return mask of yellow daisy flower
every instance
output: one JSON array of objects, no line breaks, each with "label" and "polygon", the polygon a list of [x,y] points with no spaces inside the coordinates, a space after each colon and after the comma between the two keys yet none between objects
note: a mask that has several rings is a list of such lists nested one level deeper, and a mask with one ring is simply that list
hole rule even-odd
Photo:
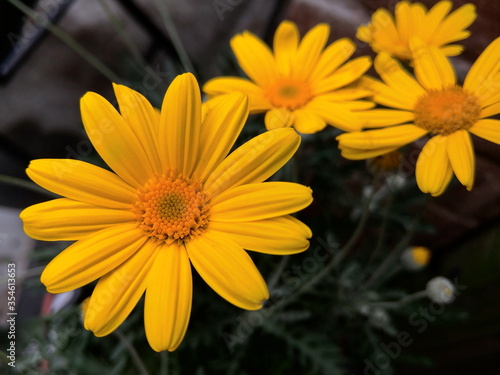
[{"label": "yellow daisy flower", "polygon": [[371,18],[371,22],[358,28],[356,36],[362,41],[369,43],[375,52],[384,52],[404,60],[411,60],[409,45],[410,38],[419,37],[426,45],[438,47],[445,55],[450,56],[459,55],[463,49],[462,45],[448,44],[467,38],[471,33],[465,30],[476,18],[475,6],[471,4],[466,4],[449,14],[452,7],[452,1],[440,1],[428,11],[422,3],[411,3],[407,1],[401,1],[396,4],[394,18],[387,9],[381,8],[375,11]]},{"label": "yellow daisy flower", "polygon": [[359,116],[365,119],[366,127],[389,127],[381,129],[343,134],[337,137],[343,156],[350,159],[366,159],[392,151],[429,134],[431,137],[420,152],[416,165],[416,177],[419,188],[424,192],[437,196],[445,190],[454,172],[458,179],[468,190],[472,189],[475,171],[475,158],[470,133],[500,145],[500,120],[487,118],[500,113],[500,38],[496,38],[483,52],[470,69],[462,87],[458,85],[453,67],[443,53],[435,47],[428,47],[418,39],[410,40],[410,46],[414,61],[416,79],[404,70],[395,60],[385,53],[380,53],[375,60],[374,67],[385,83],[368,77],[364,78],[364,84],[374,90],[373,100],[378,103],[395,109],[377,109],[366,111]]},{"label": "yellow daisy flower", "polygon": [[309,31],[299,43],[299,32],[295,23],[285,20],[279,25],[274,36],[274,52],[258,37],[247,31],[233,37],[230,45],[241,67],[249,79],[234,77],[220,77],[212,79],[204,85],[203,90],[212,97],[237,91],[247,94],[250,100],[250,113],[265,113],[265,125],[268,130],[283,127],[293,126],[300,133],[314,133],[323,129],[328,124],[349,131],[360,129],[360,121],[351,111],[371,108],[371,103],[357,100],[370,94],[366,91],[351,84],[364,74],[371,65],[370,57],[360,57],[346,63],[356,49],[355,44],[347,38],[340,39],[325,48],[330,32],[329,24],[319,24]]},{"label": "yellow daisy flower", "polygon": [[224,99],[201,120],[201,99],[198,84],[190,73],[176,78],[166,92],[160,115],[140,93],[119,85],[114,86],[121,113],[102,97],[88,92],[81,100],[82,117],[86,131],[92,143],[112,172],[82,161],[66,159],[45,159],[32,161],[27,171],[31,179],[43,187],[64,197],[29,207],[21,213],[26,233],[37,240],[77,240],[52,260],[42,273],[41,280],[52,294],[75,289],[99,279],[85,310],[84,326],[98,336],[107,335],[121,325],[145,292],[144,316],[146,336],[152,348],[157,351],[177,349],[185,334],[190,316],[192,293],[191,263],[201,276],[219,295],[240,308],[258,310],[269,296],[266,284],[246,250],[280,255],[297,253],[308,249],[311,232],[306,225],[289,215],[309,205],[312,200],[310,188],[297,184],[284,182],[263,182],[288,161],[299,146],[300,138],[292,129],[280,129],[257,136],[228,155],[248,116],[248,99],[242,94],[236,93]]}]

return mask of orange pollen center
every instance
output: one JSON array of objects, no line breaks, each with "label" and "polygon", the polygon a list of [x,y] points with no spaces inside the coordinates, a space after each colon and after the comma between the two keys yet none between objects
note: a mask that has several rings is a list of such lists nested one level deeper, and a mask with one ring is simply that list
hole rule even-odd
[{"label": "orange pollen center", "polygon": [[291,110],[304,106],[311,98],[311,91],[309,86],[306,82],[285,78],[284,78],[278,80],[265,90],[265,95],[274,107],[284,107]]},{"label": "orange pollen center", "polygon": [[435,134],[448,135],[459,130],[467,130],[479,120],[481,108],[477,97],[458,86],[451,86],[440,90],[432,89],[418,99],[414,109],[415,117],[414,124]]},{"label": "orange pollen center", "polygon": [[206,195],[203,191],[201,183],[170,173],[170,175],[152,178],[138,193],[133,210],[139,223],[139,227],[144,231],[147,236],[154,237],[163,242],[170,243],[177,241],[184,242],[206,231],[209,220],[209,208]]}]

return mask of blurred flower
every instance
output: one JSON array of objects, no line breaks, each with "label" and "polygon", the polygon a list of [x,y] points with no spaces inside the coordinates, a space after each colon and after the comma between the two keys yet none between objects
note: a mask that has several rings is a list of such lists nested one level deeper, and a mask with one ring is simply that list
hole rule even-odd
[{"label": "blurred flower", "polygon": [[284,182],[263,182],[287,162],[299,146],[300,138],[292,129],[278,129],[255,137],[228,155],[248,116],[248,103],[245,95],[238,93],[228,96],[206,114],[205,121],[201,122],[201,99],[198,85],[191,73],[176,77],[167,92],[159,114],[140,93],[119,85],[114,86],[120,109],[120,114],[102,96],[88,92],[81,100],[82,117],[87,134],[102,158],[115,173],[78,160],[62,159],[32,160],[27,172],[31,179],[43,187],[65,197],[26,208],[21,214],[28,235],[41,240],[78,240],[48,263],[40,278],[50,293],[60,293],[77,288],[99,279],[86,308],[84,326],[98,336],[107,335],[121,325],[145,292],[145,328],[147,338],[154,351],[175,350],[183,339],[189,320],[192,295],[191,263],[205,281],[221,296],[239,308],[257,310],[268,297],[266,284],[245,249],[280,255],[297,253],[308,249],[311,232],[306,225],[289,215],[309,205],[312,201],[310,188],[297,184]]},{"label": "blurred flower", "polygon": [[395,150],[428,134],[431,136],[420,153],[416,165],[416,177],[419,188],[424,192],[437,196],[444,192],[454,173],[462,184],[470,191],[473,186],[475,171],[475,158],[470,133],[500,145],[500,120],[488,119],[500,112],[500,38],[496,38],[484,51],[471,68],[462,87],[458,85],[453,67],[445,56],[437,48],[426,46],[416,38],[409,43],[414,57],[416,80],[409,74],[392,58],[385,53],[380,53],[375,60],[374,67],[385,83],[369,77],[363,79],[364,84],[373,90],[373,100],[378,103],[395,109],[377,109],[364,111],[358,115],[365,120],[365,127],[386,127],[385,129],[373,130],[343,134],[337,137],[343,156],[349,159],[361,159],[372,158]]},{"label": "blurred flower", "polygon": [[376,156],[373,158],[367,159],[367,169],[374,175],[386,172],[391,172],[395,171],[400,167],[401,163],[402,156],[400,150],[393,150],[393,151],[380,155]]},{"label": "blurred flower", "polygon": [[438,277],[435,277],[428,282],[426,286],[426,291],[428,298],[437,303],[442,304],[447,304],[453,302],[455,298],[455,294],[456,290],[452,282],[448,279],[439,275]]},{"label": "blurred flower", "polygon": [[352,111],[371,108],[373,103],[357,100],[371,94],[368,90],[352,85],[372,65],[369,57],[359,57],[349,62],[345,63],[352,55],[356,48],[354,43],[346,38],[338,40],[325,48],[330,32],[329,24],[319,24],[309,31],[299,43],[299,34],[297,26],[293,22],[285,21],[279,25],[274,36],[274,54],[262,40],[247,31],[233,37],[231,41],[231,47],[241,67],[250,79],[235,77],[220,77],[212,79],[204,85],[203,90],[212,97],[237,91],[245,93],[249,96],[251,113],[265,113],[265,123],[267,130],[292,126],[301,133],[314,133],[320,131],[328,124],[347,131],[360,130],[360,121]]},{"label": "blurred flower", "polygon": [[421,269],[425,267],[429,262],[431,256],[431,252],[427,247],[419,246],[414,246],[406,249],[403,253],[401,257],[401,261],[402,265],[405,269],[413,271]]},{"label": "blurred flower", "polygon": [[411,3],[407,1],[401,1],[396,4],[394,18],[387,9],[381,8],[374,12],[371,19],[371,23],[359,27],[356,34],[357,38],[369,44],[376,53],[383,52],[403,60],[411,60],[409,42],[414,36],[420,39],[424,44],[439,48],[445,56],[459,55],[464,48],[460,45],[450,45],[450,43],[467,38],[471,33],[465,30],[476,18],[475,6],[471,4],[466,4],[449,14],[452,7],[452,1],[440,1],[428,11],[422,3]]}]

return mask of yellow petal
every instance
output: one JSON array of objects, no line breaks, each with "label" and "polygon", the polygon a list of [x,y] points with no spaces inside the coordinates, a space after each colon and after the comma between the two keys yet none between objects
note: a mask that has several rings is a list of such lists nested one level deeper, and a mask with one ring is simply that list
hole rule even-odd
[{"label": "yellow petal", "polygon": [[244,32],[233,37],[230,42],[231,47],[237,59],[240,66],[250,79],[260,86],[265,87],[271,83],[277,75],[277,71],[273,55],[270,49],[263,41],[253,34],[247,31]]},{"label": "yellow petal", "polygon": [[321,95],[322,98],[329,101],[337,102],[341,102],[363,98],[368,97],[372,95],[372,91],[366,88],[359,85],[352,85],[342,89],[338,89],[333,92]]},{"label": "yellow petal", "polygon": [[241,146],[224,159],[209,177],[204,186],[209,197],[212,197],[231,187],[238,186],[244,184],[262,182],[271,176],[285,164],[292,156],[299,146],[301,138],[293,129],[287,128],[282,128],[271,130],[253,138]]},{"label": "yellow petal", "polygon": [[399,1],[396,5],[395,10],[395,14],[396,28],[397,28],[400,40],[404,43],[408,41],[410,36],[414,33],[413,24],[411,16],[411,5],[406,1]]},{"label": "yellow petal", "polygon": [[314,96],[324,94],[345,86],[355,81],[363,75],[371,66],[371,58],[367,56],[364,56],[351,60],[331,75],[324,79],[317,82],[311,82],[311,90]]},{"label": "yellow petal", "polygon": [[144,96],[134,90],[122,85],[113,84],[114,91],[118,102],[121,116],[125,119],[133,133],[134,133],[141,144],[148,158],[154,173],[158,175],[162,173],[162,166],[160,160],[158,151],[159,147],[158,137],[159,133],[159,118],[154,108]]},{"label": "yellow petal", "polygon": [[475,168],[475,158],[472,144],[469,133],[465,130],[459,130],[447,136],[447,154],[453,170],[459,181],[469,190],[471,190],[474,182]]},{"label": "yellow petal", "polygon": [[406,123],[413,121],[415,116],[414,112],[398,110],[386,109],[372,109],[374,110],[362,111],[355,114],[361,119],[364,128],[373,128],[384,127]]},{"label": "yellow petal", "polygon": [[296,60],[296,66],[294,67],[293,76],[299,79],[305,79],[310,76],[318,61],[328,39],[330,32],[330,25],[321,23],[317,25],[307,32],[300,43],[298,48]]},{"label": "yellow petal", "polygon": [[[88,92],[81,99],[80,104],[83,123],[87,134],[96,150],[109,167],[124,180],[131,185],[135,187],[140,187],[150,178],[155,174],[142,144],[124,119],[106,99],[96,93]],[[147,126],[147,124],[136,124],[136,126]]]},{"label": "yellow petal", "polygon": [[218,195],[212,201],[211,216],[211,220],[226,222],[237,222],[261,220],[289,214],[296,212],[308,206],[312,201],[312,192],[310,188],[299,184],[286,182],[263,182],[265,183],[247,184],[229,189]]},{"label": "yellow petal", "polygon": [[275,218],[256,221],[244,222],[218,222],[211,220],[210,225],[210,231],[219,232],[221,237],[227,237],[245,249],[269,254],[282,255],[299,253],[305,250],[309,247],[309,243],[308,239],[312,236],[310,229],[300,221],[291,216],[284,216]]},{"label": "yellow petal", "polygon": [[276,65],[281,75],[288,77],[291,71],[292,64],[296,57],[299,40],[299,32],[296,24],[290,21],[283,21],[278,27],[274,35],[274,39],[273,46]]},{"label": "yellow petal", "polygon": [[249,96],[250,103],[250,109],[251,113],[258,113],[271,108],[271,104],[264,95],[262,88],[261,88],[252,82],[246,79],[237,77],[220,77],[218,78],[214,78],[208,81],[203,87],[204,92],[210,95],[216,95],[227,94],[235,92],[242,92]]},{"label": "yellow petal", "polygon": [[160,125],[160,156],[170,168],[175,168],[178,172],[182,173],[186,176],[190,176],[195,166],[197,160],[200,140],[201,120],[201,98],[198,84],[195,77],[190,73],[186,73],[176,77],[170,85],[167,91],[162,105]]},{"label": "yellow petal", "polygon": [[266,112],[265,119],[264,118],[265,125],[267,130],[271,130],[284,127],[288,127],[292,126],[294,120],[294,116],[292,112],[286,108],[280,107],[282,108],[274,108]]},{"label": "yellow petal", "polygon": [[32,161],[26,171],[27,175],[36,183],[48,190],[60,195],[79,201],[105,207],[123,209],[129,209],[136,198],[136,190],[115,174],[104,169],[82,161],[70,159],[38,159]]},{"label": "yellow petal", "polygon": [[443,21],[436,29],[434,33],[430,37],[429,42],[435,45],[441,45],[467,38],[471,33],[463,30],[472,24],[476,17],[475,5],[471,4],[466,4],[453,12],[447,17]]},{"label": "yellow petal", "polygon": [[449,184],[453,175],[453,170],[448,158],[447,147],[447,137],[437,135],[431,138],[424,146],[417,160],[416,167],[416,177],[417,183],[421,191],[425,193],[429,193],[433,196],[441,195]]},{"label": "yellow petal", "polygon": [[415,74],[419,82],[427,89],[441,89],[441,88],[456,84],[456,78],[454,69],[449,61],[440,50],[435,47],[427,46],[419,38],[412,38],[410,41],[410,48],[414,62]]},{"label": "yellow petal", "polygon": [[[481,110],[480,118],[485,118],[494,116],[500,113],[500,101],[486,107]],[[499,94],[499,98],[500,100],[500,96]]]},{"label": "yellow petal", "polygon": [[500,78],[498,74],[500,67],[500,37],[494,40],[481,54],[472,66],[465,79],[463,87],[479,96],[482,101],[486,101],[492,96],[498,94],[500,85],[498,78]]},{"label": "yellow petal", "polygon": [[[449,13],[453,5],[451,1],[440,1],[432,7],[427,13],[422,23],[422,26],[418,35],[422,40],[430,40],[438,27]],[[435,43],[435,45],[440,45],[445,43]]]},{"label": "yellow petal", "polygon": [[85,314],[84,323],[85,328],[92,331],[96,336],[101,337],[107,335],[120,326],[134,308],[145,291],[150,270],[156,258],[157,244],[153,241],[147,241],[137,252],[115,269],[101,277],[94,290],[89,301]]},{"label": "yellow petal", "polygon": [[296,130],[301,133],[306,134],[312,134],[322,130],[326,127],[326,122],[322,118],[312,111],[304,109],[302,110],[300,109],[293,112],[293,125]]},{"label": "yellow petal", "polygon": [[[317,97],[308,103],[302,113],[312,113],[312,115],[304,116],[302,128],[309,129],[313,132],[321,130],[324,126],[316,120],[312,119],[313,115],[332,126],[333,126],[345,131],[352,131],[361,130],[362,124],[361,119],[353,112],[347,109],[347,107],[339,103],[335,103],[325,100],[321,97]],[[296,124],[296,129],[304,133],[309,133],[298,129]],[[300,111],[294,111],[295,114]]]},{"label": "yellow petal", "polygon": [[500,120],[488,119],[480,120],[470,128],[469,127],[469,132],[487,140],[500,145]]},{"label": "yellow petal", "polygon": [[331,74],[352,56],[356,48],[354,42],[347,38],[342,38],[329,45],[323,52],[320,57],[317,64],[313,68],[310,78],[311,81],[319,80]]},{"label": "yellow petal", "polygon": [[376,58],[374,64],[376,71],[388,86],[397,93],[396,95],[404,100],[405,103],[411,103],[412,105],[417,101],[418,97],[422,96],[425,92],[421,85],[406,71],[401,66],[396,60],[385,53],[379,53]]},{"label": "yellow petal", "polygon": [[215,292],[232,304],[246,310],[256,310],[262,307],[263,303],[269,296],[266,284],[250,257],[241,247],[225,236],[208,230],[204,235],[186,243],[187,251],[192,264],[203,279]]},{"label": "yellow petal", "polygon": [[243,127],[247,119],[249,111],[248,97],[240,92],[227,95],[217,103],[217,104],[206,116],[205,120],[202,125],[199,160],[194,173],[196,177],[204,181],[213,170],[227,155],[233,146]]},{"label": "yellow petal", "polygon": [[390,147],[398,148],[412,142],[425,135],[427,131],[411,124],[405,124],[383,129],[371,130],[360,132],[356,132],[341,134],[337,138],[341,145],[352,148],[363,149],[372,149]]},{"label": "yellow petal", "polygon": [[344,158],[352,160],[362,160],[372,158],[389,153],[398,149],[400,147],[387,147],[371,149],[368,150],[352,148],[339,144],[339,149],[341,150],[341,154]]},{"label": "yellow petal", "polygon": [[362,77],[359,81],[360,86],[367,89],[371,91],[373,95],[371,98],[375,102],[383,105],[389,107],[407,110],[413,110],[415,103],[412,96],[403,95],[398,91],[379,81],[370,77]]},{"label": "yellow petal", "polygon": [[439,49],[444,55],[452,57],[452,56],[456,56],[460,55],[463,52],[464,48],[463,46],[459,45],[447,45],[444,47],[440,47]]},{"label": "yellow petal", "polygon": [[93,281],[117,267],[135,253],[147,239],[142,231],[135,224],[119,224],[92,234],[76,242],[55,257],[44,270],[41,276],[41,281],[50,293],[60,293],[76,289]]},{"label": "yellow petal", "polygon": [[158,352],[167,350],[172,352],[180,345],[187,329],[191,312],[192,296],[192,279],[190,263],[185,248],[172,243],[172,245],[162,245],[158,250],[157,256],[150,272],[146,291],[144,315],[146,337],[151,347]]},{"label": "yellow petal", "polygon": [[77,240],[87,235],[117,224],[135,221],[135,215],[129,210],[120,210],[104,208],[64,198],[60,198],[31,206],[22,211],[20,216],[23,221],[25,233],[35,239],[47,241],[66,241]]}]

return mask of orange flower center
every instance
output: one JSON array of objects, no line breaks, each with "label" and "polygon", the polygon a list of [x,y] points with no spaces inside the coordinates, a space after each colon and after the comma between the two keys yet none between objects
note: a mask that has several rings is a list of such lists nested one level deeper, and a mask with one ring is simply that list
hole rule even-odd
[{"label": "orange flower center", "polygon": [[148,182],[144,188],[139,191],[133,210],[139,223],[139,227],[144,231],[146,235],[168,243],[176,241],[183,242],[206,231],[208,224],[209,208],[206,195],[203,191],[201,183],[171,173],[166,176],[155,177]]},{"label": "orange flower center", "polygon": [[443,135],[448,135],[458,130],[467,130],[478,121],[481,111],[481,107],[476,96],[463,90],[463,88],[458,86],[451,86],[440,90],[432,89],[418,99],[414,108],[415,118],[414,124],[433,133]]},{"label": "orange flower center", "polygon": [[311,98],[311,91],[309,86],[306,82],[285,78],[277,80],[273,85],[269,86],[265,92],[265,95],[274,107],[284,107],[292,110],[304,106]]}]

